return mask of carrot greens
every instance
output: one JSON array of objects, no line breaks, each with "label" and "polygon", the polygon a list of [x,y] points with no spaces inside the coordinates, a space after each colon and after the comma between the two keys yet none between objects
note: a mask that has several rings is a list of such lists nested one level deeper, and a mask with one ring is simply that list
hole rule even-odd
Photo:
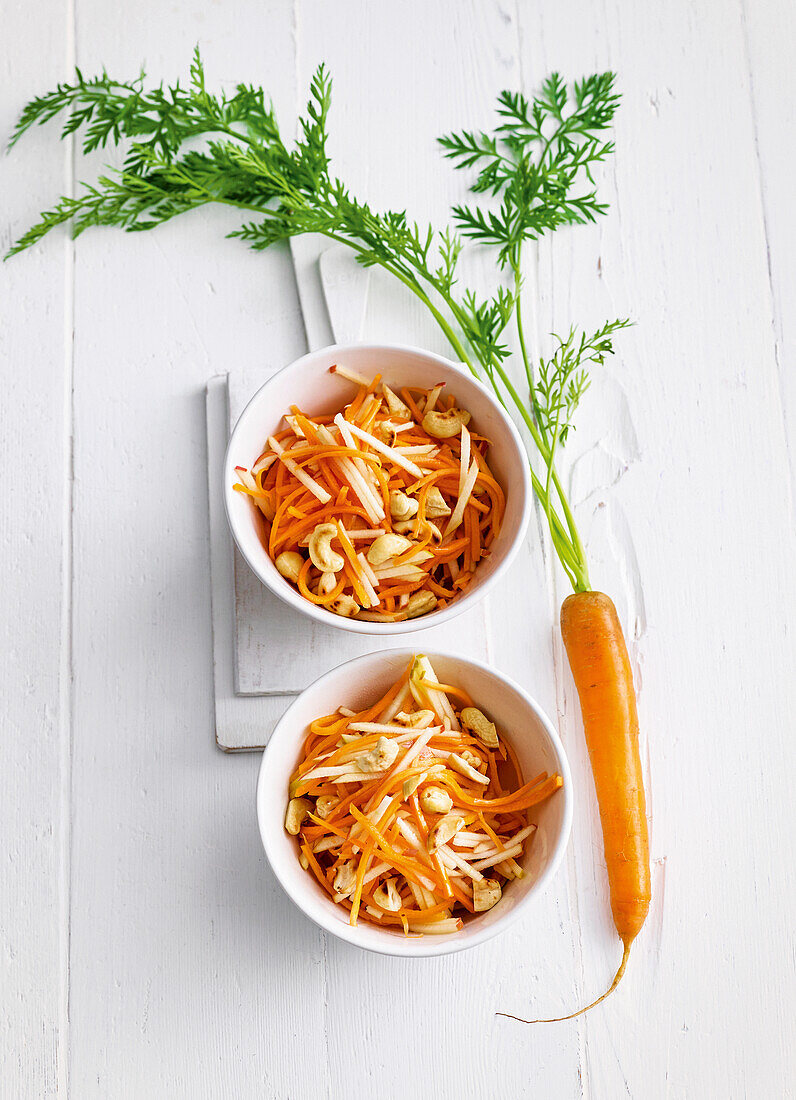
[{"label": "carrot greens", "polygon": [[[331,78],[322,64],[312,78],[309,101],[292,147],[283,140],[274,111],[261,88],[240,83],[231,94],[207,89],[201,55],[195,50],[187,83],[147,87],[143,72],[133,81],[116,81],[106,73],[88,80],[82,74],[26,105],[11,140],[12,147],[29,128],[65,113],[62,137],[81,132],[83,153],[125,143],[124,162],[72,196],[65,196],[11,247],[9,257],[31,246],[57,225],[70,221],[75,237],[90,227],[104,225],[142,232],[189,210],[217,202],[257,216],[230,233],[258,251],[300,234],[317,233],[351,248],[360,264],[385,268],[424,303],[460,360],[475,374],[487,380],[505,405],[514,405],[538,453],[531,460],[532,482],[547,516],[555,549],[575,590],[589,587],[585,553],[555,463],[556,450],[565,442],[576,406],[587,385],[586,366],[612,353],[611,334],[628,322],[610,321],[591,337],[570,332],[534,373],[524,333],[521,302],[523,245],[560,226],[593,221],[608,208],[597,199],[591,170],[613,151],[613,142],[603,139],[619,102],[612,73],[594,74],[568,87],[557,73],[547,78],[533,100],[506,90],[497,99],[498,124],[492,133],[466,130],[440,138],[442,152],[458,168],[476,171],[471,191],[486,200],[453,207],[454,228],[439,230],[409,221],[405,211],[378,212],[351,195],[344,182],[330,173],[326,124],[331,102]],[[465,238],[496,249],[502,280],[490,297],[481,298],[458,285],[458,262]],[[512,321],[526,373],[527,394],[519,393],[506,370]]]}]

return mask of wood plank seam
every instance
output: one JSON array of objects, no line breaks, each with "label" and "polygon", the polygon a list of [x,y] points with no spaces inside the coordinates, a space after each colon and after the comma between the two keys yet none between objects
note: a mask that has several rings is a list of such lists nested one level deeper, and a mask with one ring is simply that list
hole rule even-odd
[{"label": "wood plank seam", "polygon": [[788,471],[792,509],[791,522],[796,515],[796,456],[792,443],[785,396],[784,367],[782,360],[782,325],[775,294],[771,252],[769,219],[765,197],[765,184],[760,149],[758,115],[753,68],[751,59],[745,0],[740,0],[740,16],[742,37],[746,66],[754,145],[755,163],[758,186],[759,211],[766,254],[766,268],[770,306],[774,359],[777,377],[782,424],[788,461]]},{"label": "wood plank seam", "polygon": [[[74,441],[75,399],[75,287],[76,245],[71,235],[67,235],[64,245],[64,330],[62,520],[62,577],[59,688],[60,725],[60,794],[58,815],[60,834],[59,901],[60,978],[58,996],[58,1034],[56,1048],[56,1068],[59,1096],[68,1097],[70,1080],[70,1047],[71,875],[72,811],[72,754],[74,731],[74,475],[75,452]],[[76,67],[76,19],[75,0],[67,0],[66,11],[65,70],[70,77]],[[73,134],[64,140],[64,193],[73,198],[76,192],[76,138]]]}]

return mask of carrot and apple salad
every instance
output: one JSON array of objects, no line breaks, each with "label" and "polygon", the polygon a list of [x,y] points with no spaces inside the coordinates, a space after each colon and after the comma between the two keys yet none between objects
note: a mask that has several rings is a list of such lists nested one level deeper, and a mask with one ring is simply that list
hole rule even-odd
[{"label": "carrot and apple salad", "polygon": [[524,876],[519,862],[537,827],[528,820],[529,809],[553,795],[563,784],[562,776],[541,773],[525,784],[510,744],[464,690],[440,682],[427,658],[418,654],[388,692],[367,709],[355,712],[345,706],[311,723],[297,769],[291,779],[285,822],[286,831],[298,838],[300,862],[335,902],[348,910],[351,926],[361,919],[410,934],[446,934],[458,931],[467,915],[487,911],[500,900],[505,882]]},{"label": "carrot and apple salad", "polygon": [[284,417],[286,428],[269,437],[263,451],[249,470],[236,466],[236,489],[250,496],[262,514],[262,540],[278,571],[309,601],[341,616],[380,622],[395,622],[417,617],[447,605],[467,588],[480,561],[487,555],[499,531],[505,508],[505,494],[487,465],[488,441],[469,428],[470,413],[456,406],[455,396],[445,396],[443,383],[426,390],[409,386],[396,393],[377,376],[370,380],[338,364],[330,369],[357,387],[351,402],[334,416],[310,417],[294,405]]}]

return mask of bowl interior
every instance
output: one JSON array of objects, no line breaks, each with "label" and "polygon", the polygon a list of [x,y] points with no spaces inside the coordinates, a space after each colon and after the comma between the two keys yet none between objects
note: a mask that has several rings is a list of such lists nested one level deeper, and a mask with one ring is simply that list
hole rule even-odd
[{"label": "bowl interior", "polygon": [[539,826],[522,861],[525,877],[507,884],[500,902],[489,912],[469,919],[462,930],[454,935],[413,939],[363,922],[351,929],[346,911],[333,903],[311,875],[299,866],[296,840],[285,832],[283,824],[289,778],[296,765],[307,726],[314,719],[345,705],[360,710],[384,693],[403,671],[414,650],[393,650],[368,655],[344,664],[314,683],[292,704],[276,728],[264,754],[259,777],[257,803],[261,835],[268,859],[284,889],[311,919],[334,934],[361,947],[389,954],[416,956],[448,953],[481,943],[510,921],[551,876],[564,852],[571,820],[571,783],[566,758],[557,735],[542,711],[516,686],[478,662],[449,655],[427,654],[442,681],[466,685],[475,703],[485,710],[516,749],[525,782],[542,771],[561,773],[565,787],[533,810],[530,818]]},{"label": "bowl interior", "polygon": [[[230,525],[239,549],[256,575],[282,599],[319,621],[363,633],[401,633],[431,625],[467,607],[508,559],[524,533],[530,509],[530,486],[524,450],[515,427],[485,388],[461,368],[443,358],[413,348],[362,345],[345,348],[331,347],[312,353],[276,374],[257,392],[240,417],[231,438],[224,469],[224,496]],[[461,406],[471,412],[476,430],[490,440],[489,464],[506,495],[506,515],[490,554],[478,567],[472,584],[463,597],[442,610],[402,624],[369,623],[340,618],[307,602],[277,571],[262,543],[259,514],[246,495],[233,491],[235,465],[249,468],[265,446],[267,436],[280,429],[283,414],[295,403],[311,415],[335,413],[351,400],[355,391],[353,384],[328,370],[338,362],[371,377],[379,372],[394,387],[413,385],[429,387],[442,380]]]}]

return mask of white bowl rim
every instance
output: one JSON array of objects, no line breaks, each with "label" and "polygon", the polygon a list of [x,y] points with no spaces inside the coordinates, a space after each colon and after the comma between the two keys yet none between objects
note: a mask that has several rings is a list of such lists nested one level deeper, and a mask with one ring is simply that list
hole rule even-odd
[{"label": "white bowl rim", "polygon": [[[342,669],[385,657],[411,657],[418,649],[402,647],[375,651],[355,657],[336,666],[316,679],[291,703],[277,723],[264,750],[258,774],[256,793],[256,809],[261,840],[269,864],[283,891],[308,919],[322,929],[360,949],[383,955],[405,957],[427,957],[451,954],[477,946],[489,940],[513,924],[533,900],[542,894],[560,866],[569,842],[573,817],[573,793],[571,773],[567,756],[560,736],[541,705],[517,682],[485,662],[449,651],[429,649],[428,656],[432,660],[437,657],[459,661],[496,677],[516,692],[537,717],[549,738],[557,758],[558,770],[563,780],[561,791],[564,802],[563,818],[559,834],[548,864],[523,897],[499,919],[462,939],[453,935],[441,937],[426,936],[416,939],[385,935],[383,947],[359,942],[356,928],[345,923],[308,912],[280,875],[278,860],[272,858],[269,835],[263,825],[262,805],[264,782],[271,747],[290,725],[290,715],[306,692],[333,681]],[[282,828],[282,814],[278,819]]]},{"label": "white bowl rim", "polygon": [[[238,550],[254,574],[267,589],[288,605],[325,626],[366,635],[398,637],[447,622],[473,606],[489,593],[506,572],[514,560],[526,536],[531,514],[533,493],[528,456],[517,427],[496,397],[480,379],[453,360],[414,345],[365,342],[354,342],[346,344],[332,344],[309,352],[278,370],[257,389],[240,414],[228,442],[222,468],[224,506],[228,525]],[[521,458],[522,483],[511,488],[512,493],[522,493],[522,512],[516,535],[491,576],[440,611],[396,624],[364,621],[331,614],[307,600],[291,586],[273,584],[247,552],[237,534],[232,509],[233,481],[226,475],[238,432],[261,393],[282,373],[299,368],[308,362],[333,352],[343,355],[352,349],[415,354],[457,371],[482,391],[492,404]]]}]

